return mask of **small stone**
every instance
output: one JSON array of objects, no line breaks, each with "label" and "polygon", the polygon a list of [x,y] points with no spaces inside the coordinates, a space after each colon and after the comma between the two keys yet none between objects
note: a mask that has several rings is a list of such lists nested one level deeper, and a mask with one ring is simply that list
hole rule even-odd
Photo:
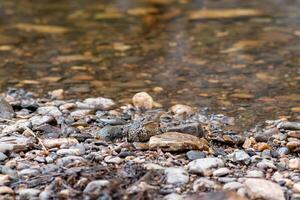
[{"label": "small stone", "polygon": [[289,154],[289,149],[286,147],[280,147],[277,151],[280,156],[286,155]]},{"label": "small stone", "polygon": [[135,94],[132,99],[133,105],[138,108],[140,109],[144,109],[149,110],[147,109],[152,109],[153,105],[153,100],[152,98],[148,93],[144,92],[140,92],[136,94]]},{"label": "small stone", "polygon": [[277,128],[287,130],[300,130],[300,123],[295,122],[291,122],[286,121],[279,123],[277,126]]},{"label": "small stone", "polygon": [[234,152],[228,155],[228,157],[232,162],[236,162],[240,163],[249,164],[250,162],[250,157],[245,151],[241,150]]},{"label": "small stone", "polygon": [[4,152],[4,153],[8,151],[12,151],[17,152],[24,151],[29,149],[33,146],[34,142],[32,139],[33,138],[29,138],[21,136],[10,136],[6,137],[0,137],[0,152]]},{"label": "small stone", "polygon": [[288,164],[289,168],[294,170],[295,169],[300,169],[300,159],[298,158],[293,158],[295,159],[290,159]]},{"label": "small stone", "polygon": [[191,150],[187,152],[186,155],[187,157],[190,161],[202,158],[205,158],[206,156],[206,154],[205,153],[200,151]]},{"label": "small stone", "polygon": [[115,106],[115,102],[113,100],[106,98],[99,97],[97,98],[89,98],[84,100],[83,103],[88,105],[89,107],[89,108],[97,110],[102,110],[106,111],[111,109]]},{"label": "small stone", "polygon": [[292,137],[300,139],[300,131],[290,131],[286,134],[290,137]]},{"label": "small stone", "polygon": [[83,192],[88,195],[95,197],[96,197],[101,193],[102,189],[108,185],[109,185],[109,181],[105,180],[96,180],[91,182],[85,187],[85,188]]},{"label": "small stone", "polygon": [[[7,156],[3,153],[0,151],[0,161],[3,161],[7,159]],[[1,148],[1,147],[0,146],[0,148]]]},{"label": "small stone", "polygon": [[29,199],[27,200],[36,199],[38,197],[41,191],[37,189],[29,188],[27,189],[23,189],[19,190],[19,193],[20,199]]},{"label": "small stone", "polygon": [[277,168],[272,161],[264,159],[262,161],[257,164],[257,167],[260,169],[266,169],[270,168],[273,169],[277,169]]},{"label": "small stone", "polygon": [[15,114],[14,115],[14,111],[12,107],[5,99],[1,98],[0,99],[0,118],[9,119],[13,118]]},{"label": "small stone", "polygon": [[[0,186],[0,195],[7,194],[14,194],[14,192],[10,187],[4,186]],[[1,199],[1,195],[0,197]]]},{"label": "small stone", "polygon": [[228,182],[230,183],[226,183],[223,187],[224,190],[228,191],[235,190],[239,190],[237,189],[241,188],[245,186],[241,183],[239,182]]},{"label": "small stone", "polygon": [[195,192],[209,190],[218,188],[218,187],[214,181],[210,180],[207,178],[201,177],[202,178],[198,178],[194,183],[193,186],[193,191]]},{"label": "small stone", "polygon": [[185,198],[180,195],[176,193],[172,193],[167,195],[162,199],[165,200],[185,200],[183,199]]},{"label": "small stone", "polygon": [[52,91],[51,90],[50,95],[52,99],[56,99],[60,100],[64,99],[64,90],[62,89],[57,89]]},{"label": "small stone", "polygon": [[76,119],[79,119],[91,114],[92,114],[92,110],[86,109],[81,109],[83,110],[78,110],[71,112],[70,116]]},{"label": "small stone", "polygon": [[172,168],[167,168],[165,169],[166,177],[167,180],[166,181],[168,184],[181,185],[188,183],[189,179],[189,176],[187,172],[184,168],[180,168],[170,167]]},{"label": "small stone", "polygon": [[296,193],[300,194],[300,182],[296,183],[293,185],[293,191]]},{"label": "small stone", "polygon": [[46,148],[51,148],[60,147],[62,145],[66,145],[70,146],[75,144],[79,144],[78,143],[77,139],[73,138],[46,138],[48,139],[43,139],[42,141]]},{"label": "small stone", "polygon": [[188,168],[189,172],[196,173],[204,174],[207,170],[209,170],[213,168],[217,168],[225,166],[224,165],[224,161],[219,158],[201,158],[203,159],[199,159],[192,161],[188,164]]},{"label": "small stone", "polygon": [[106,156],[108,157],[105,157],[104,161],[107,163],[119,164],[123,162],[123,158],[122,160],[121,158],[116,156],[117,157],[110,156]]},{"label": "small stone", "polygon": [[264,142],[259,142],[261,143],[258,143],[253,146],[254,148],[255,149],[259,151],[263,151],[267,149],[269,149],[270,151],[271,148],[268,144]]},{"label": "small stone", "polygon": [[267,142],[272,136],[280,133],[281,132],[277,129],[279,128],[271,128],[273,129],[269,129],[263,132],[258,132],[254,134],[254,137],[257,142]]},{"label": "small stone", "polygon": [[246,177],[251,178],[263,178],[265,176],[263,172],[262,171],[254,170],[250,170],[252,171],[247,171]]},{"label": "small stone", "polygon": [[165,169],[165,168],[157,164],[153,163],[146,163],[148,164],[144,164],[144,168],[148,170],[161,170]]},{"label": "small stone", "polygon": [[111,141],[122,138],[125,136],[124,130],[123,132],[124,127],[120,125],[118,126],[112,126],[108,125],[100,129],[96,134],[96,138],[98,138],[105,141]]},{"label": "small stone", "polygon": [[267,180],[251,178],[252,179],[246,179],[246,181],[244,183],[246,191],[250,198],[255,199],[275,200],[285,200],[284,193],[280,186],[273,182]]},{"label": "small stone", "polygon": [[62,113],[61,112],[57,107],[53,106],[43,106],[45,107],[40,107],[37,109],[37,113],[41,115],[51,115],[49,116],[57,117],[62,116]]},{"label": "small stone", "polygon": [[196,137],[196,136],[191,135],[177,132],[167,132],[160,135],[156,135],[151,137],[149,141],[149,147],[152,149],[160,148],[164,151],[174,151],[193,150],[191,149],[200,150],[206,150],[208,149],[207,142],[205,139]]},{"label": "small stone", "polygon": [[172,106],[169,110],[175,114],[176,115],[191,115],[195,113],[195,109],[189,106],[180,104],[179,104]]},{"label": "small stone", "polygon": [[229,174],[232,172],[227,168],[220,168],[218,169],[213,172],[213,176],[218,177],[224,176]]}]

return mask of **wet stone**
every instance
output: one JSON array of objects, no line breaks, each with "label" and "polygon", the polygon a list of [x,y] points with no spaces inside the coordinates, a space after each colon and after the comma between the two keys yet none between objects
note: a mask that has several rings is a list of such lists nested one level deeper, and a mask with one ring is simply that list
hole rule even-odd
[{"label": "wet stone", "polygon": [[177,132],[186,133],[199,137],[203,137],[203,131],[201,125],[198,123],[191,123],[189,124],[183,124],[178,126],[168,127],[166,128],[166,132]]},{"label": "wet stone", "polygon": [[282,122],[277,125],[277,126],[279,129],[290,130],[300,130],[300,123],[295,122],[291,122],[285,121],[286,122]]},{"label": "wet stone", "polygon": [[135,94],[132,99],[133,105],[138,108],[141,109],[150,109],[154,106],[153,105],[154,102],[152,98],[148,93],[144,92],[141,92],[136,94]]}]

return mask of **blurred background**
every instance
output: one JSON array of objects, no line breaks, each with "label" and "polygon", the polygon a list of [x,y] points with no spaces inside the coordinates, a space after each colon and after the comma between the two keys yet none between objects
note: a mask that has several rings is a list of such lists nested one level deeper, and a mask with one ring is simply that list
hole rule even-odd
[{"label": "blurred background", "polygon": [[0,0],[0,86],[2,93],[9,87],[25,88],[43,97],[51,90],[63,88],[68,98],[82,98],[94,96],[103,96],[111,98],[122,103],[129,102],[133,94],[140,91],[148,91],[161,106],[168,106],[178,103],[188,104],[202,108],[211,113],[222,113],[236,118],[239,126],[248,127],[268,119],[287,118],[299,120],[300,106],[300,0],[263,0],[257,1],[235,0],[104,0],[42,0]]}]

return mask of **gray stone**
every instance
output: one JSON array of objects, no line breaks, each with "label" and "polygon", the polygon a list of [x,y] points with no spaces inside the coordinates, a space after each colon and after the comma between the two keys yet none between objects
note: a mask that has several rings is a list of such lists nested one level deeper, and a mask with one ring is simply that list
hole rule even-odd
[{"label": "gray stone", "polygon": [[41,191],[37,189],[29,188],[27,189],[23,189],[19,190],[19,193],[20,199],[28,200],[37,199],[37,198],[39,195]]},{"label": "gray stone", "polygon": [[7,159],[7,156],[3,153],[0,151],[0,161],[3,161]]},{"label": "gray stone", "polygon": [[277,151],[280,156],[289,154],[289,149],[286,147],[280,147]]},{"label": "gray stone", "polygon": [[124,127],[120,125],[116,126],[112,126],[108,125],[104,127],[101,130],[96,133],[96,137],[101,139],[102,140],[108,141],[112,141],[116,139],[120,139],[124,137],[126,135],[124,131]]},{"label": "gray stone", "polygon": [[260,169],[269,169],[267,168],[277,169],[277,168],[272,161],[264,159],[262,161],[257,164],[257,167]]},{"label": "gray stone", "polygon": [[247,171],[246,177],[251,178],[263,178],[265,176],[264,173],[264,172],[256,170],[251,170],[253,171]]},{"label": "gray stone", "polygon": [[208,170],[213,168],[217,168],[225,166],[224,165],[224,161],[219,158],[201,158],[203,159],[199,159],[192,161],[188,164],[188,168],[189,172],[195,173],[199,173],[202,174]]},{"label": "gray stone", "polygon": [[1,98],[0,99],[0,118],[9,119],[13,118],[14,116],[14,111],[12,107],[5,99]]},{"label": "gray stone", "polygon": [[89,106],[88,108],[99,110],[108,110],[112,108],[115,104],[113,100],[106,98],[99,97],[97,98],[89,98],[84,100],[83,103]]},{"label": "gray stone", "polygon": [[220,168],[218,169],[213,172],[213,176],[218,177],[228,175],[231,171],[227,168]]},{"label": "gray stone", "polygon": [[187,157],[190,161],[198,159],[205,158],[206,156],[206,154],[204,152],[200,151],[191,150],[187,152],[186,155]]},{"label": "gray stone", "polygon": [[228,155],[228,158],[233,162],[248,164],[250,163],[250,157],[245,151],[241,150],[234,152]]},{"label": "gray stone", "polygon": [[300,123],[294,122],[282,121],[284,122],[279,123],[277,126],[277,128],[281,129],[290,130],[300,130]]},{"label": "gray stone", "polygon": [[15,152],[25,151],[32,147],[33,145],[34,144],[32,139],[30,138],[25,137],[21,136],[9,136],[5,137],[1,137],[0,140],[0,152],[14,151]]},{"label": "gray stone", "polygon": [[51,115],[49,116],[57,117],[62,116],[62,113],[61,112],[57,107],[53,106],[43,106],[45,107],[40,107],[37,109],[37,113],[41,115]]},{"label": "gray stone", "polygon": [[183,199],[185,198],[180,195],[176,193],[172,193],[167,195],[162,199],[165,200],[185,200]]},{"label": "gray stone", "polygon": [[199,178],[194,182],[193,187],[193,191],[195,192],[199,191],[203,191],[207,190],[216,189],[218,186],[217,185],[214,181],[210,180],[207,178],[202,177],[200,178]]},{"label": "gray stone", "polygon": [[91,182],[85,187],[85,188],[83,192],[88,195],[93,196],[97,196],[101,193],[102,189],[108,185],[109,183],[109,181],[105,180],[96,180]]},{"label": "gray stone", "polygon": [[228,182],[230,183],[226,183],[223,187],[223,189],[229,191],[234,190],[238,190],[238,189],[243,187],[244,185],[242,183],[238,182]]},{"label": "gray stone", "polygon": [[123,158],[122,160],[121,158],[117,156],[116,157],[110,156],[108,156],[104,158],[104,160],[106,163],[119,164],[123,162]]},{"label": "gray stone", "polygon": [[256,199],[275,200],[285,200],[284,193],[280,186],[273,182],[267,180],[251,178],[250,179],[246,179],[246,180],[244,183],[246,191],[246,192],[249,196],[252,199]]},{"label": "gray stone", "polygon": [[170,167],[171,168],[166,168],[165,171],[166,177],[166,181],[168,184],[181,185],[188,183],[189,179],[189,176],[187,172],[184,168],[180,168]]}]

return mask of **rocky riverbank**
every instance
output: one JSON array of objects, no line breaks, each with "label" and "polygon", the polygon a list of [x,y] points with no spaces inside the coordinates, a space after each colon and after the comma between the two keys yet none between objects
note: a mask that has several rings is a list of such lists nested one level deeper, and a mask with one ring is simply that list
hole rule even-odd
[{"label": "rocky riverbank", "polygon": [[82,101],[76,100],[63,100],[63,90],[51,91],[49,98],[37,98],[32,94],[23,90],[11,89],[0,100],[0,127],[1,131],[0,144],[0,199],[99,199],[103,200],[116,199],[227,199],[235,200],[250,199],[282,200],[287,199],[300,199],[300,161],[298,154],[300,147],[300,123],[283,120],[266,121],[263,125],[241,132],[235,130],[234,118],[225,116],[221,114],[209,115],[187,105],[175,105],[167,109],[158,108],[150,95],[144,92],[136,94],[132,99],[132,104],[118,105],[111,99],[103,98],[89,98]]}]

